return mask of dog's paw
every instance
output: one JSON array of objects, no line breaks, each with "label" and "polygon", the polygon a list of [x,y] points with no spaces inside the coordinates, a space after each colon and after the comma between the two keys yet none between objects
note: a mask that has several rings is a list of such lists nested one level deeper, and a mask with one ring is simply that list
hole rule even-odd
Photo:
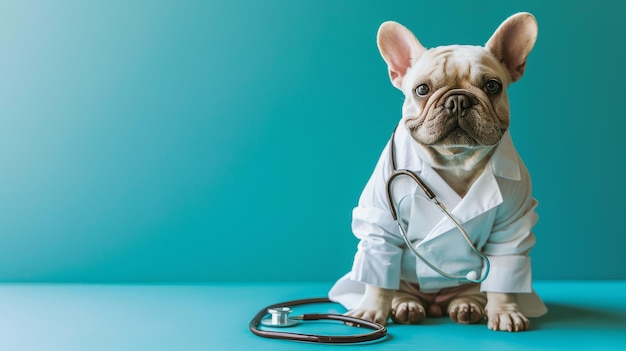
[{"label": "dog's paw", "polygon": [[345,315],[366,320],[384,325],[386,324],[391,308],[391,303],[396,291],[390,289],[386,289],[371,285],[366,285],[365,293],[359,304],[355,309],[348,311]]},{"label": "dog's paw", "polygon": [[471,324],[476,323],[484,319],[485,314],[484,309],[484,303],[480,303],[476,300],[469,297],[460,297],[451,301],[451,302],[448,308],[448,314],[452,321],[462,324]]},{"label": "dog's paw", "polygon": [[[345,315],[356,318],[363,319],[368,321],[377,323],[382,325],[386,325],[389,316],[389,312],[386,312],[380,309],[373,309],[358,308],[349,311],[344,314]],[[346,324],[352,325],[350,322]]]},{"label": "dog's paw", "polygon": [[488,301],[485,309],[487,314],[488,322],[488,328],[495,331],[503,331],[516,332],[528,330],[530,327],[530,322],[519,310],[516,300],[516,294],[496,293],[488,292],[487,295]]},{"label": "dog's paw", "polygon": [[521,313],[517,311],[510,311],[508,312],[488,313],[488,328],[495,331],[501,331],[516,332],[528,330],[530,326],[529,320]]},{"label": "dog's paw", "polygon": [[421,322],[426,317],[426,313],[422,302],[417,298],[408,294],[396,293],[396,295],[392,301],[391,318],[395,323],[404,324],[416,324]]}]

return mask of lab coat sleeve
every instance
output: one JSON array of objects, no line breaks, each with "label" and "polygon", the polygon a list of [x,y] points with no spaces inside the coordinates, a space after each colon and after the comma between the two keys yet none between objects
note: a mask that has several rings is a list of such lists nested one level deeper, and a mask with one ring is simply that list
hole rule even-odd
[{"label": "lab coat sleeve", "polygon": [[388,289],[399,289],[403,241],[399,234],[397,226],[390,213],[386,197],[386,180],[391,172],[388,156],[388,144],[382,154],[371,177],[362,192],[358,205],[353,211],[352,229],[355,236],[360,239],[350,275],[350,279],[363,283],[377,286]]},{"label": "lab coat sleeve", "polygon": [[495,222],[490,235],[482,250],[489,259],[491,264],[491,269],[487,278],[481,283],[481,290],[487,292],[520,293],[530,293],[532,289],[532,279],[531,260],[528,255],[535,243],[535,236],[532,230],[537,221],[538,217],[535,210],[537,202],[532,196],[530,177],[521,163],[521,180],[500,179],[504,200],[497,210]]}]

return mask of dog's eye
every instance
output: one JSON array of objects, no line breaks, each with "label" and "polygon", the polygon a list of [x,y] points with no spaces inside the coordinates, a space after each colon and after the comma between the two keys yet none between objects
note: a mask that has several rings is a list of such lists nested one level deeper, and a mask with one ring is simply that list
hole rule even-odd
[{"label": "dog's eye", "polygon": [[502,87],[501,83],[496,80],[492,79],[488,81],[487,82],[484,87],[484,91],[488,93],[489,94],[495,94],[499,93]]},{"label": "dog's eye", "polygon": [[429,89],[428,85],[424,84],[420,84],[415,88],[415,92],[417,95],[418,96],[422,97],[427,95],[429,93]]}]

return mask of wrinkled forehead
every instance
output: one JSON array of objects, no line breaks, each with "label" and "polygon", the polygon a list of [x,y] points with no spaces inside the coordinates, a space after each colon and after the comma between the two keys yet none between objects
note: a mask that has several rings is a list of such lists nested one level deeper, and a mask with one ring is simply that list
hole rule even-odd
[{"label": "wrinkled forehead", "polygon": [[[407,73],[407,78],[404,83],[411,85],[405,88],[414,89],[413,85],[418,84],[431,82],[432,83],[437,82],[437,85],[457,85],[463,82],[474,82],[478,80],[482,81],[493,78],[506,79],[507,76],[503,66],[498,61],[489,51],[484,48],[479,46],[459,45],[453,45],[449,46],[442,46],[430,49],[423,54]],[[508,85],[509,81],[501,83]]]}]

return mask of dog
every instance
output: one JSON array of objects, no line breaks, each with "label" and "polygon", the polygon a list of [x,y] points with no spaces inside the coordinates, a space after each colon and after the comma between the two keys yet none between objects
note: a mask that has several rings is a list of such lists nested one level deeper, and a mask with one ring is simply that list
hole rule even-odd
[{"label": "dog", "polygon": [[441,282],[433,285],[419,272],[430,272],[425,268],[415,267],[415,259],[395,233],[382,197],[384,180],[389,174],[389,156],[384,152],[353,213],[353,231],[361,240],[352,271],[338,282],[329,293],[331,300],[339,302],[350,308],[346,315],[386,324],[390,316],[395,323],[417,324],[427,317],[447,315],[454,321],[462,324],[477,323],[487,319],[488,329],[514,332],[527,330],[530,326],[528,316],[540,316],[548,310],[532,290],[530,264],[528,253],[536,241],[532,229],[537,220],[535,209],[537,203],[531,196],[529,175],[509,139],[510,111],[507,93],[508,86],[521,78],[525,71],[527,58],[534,46],[539,31],[534,16],[528,13],[518,13],[503,21],[484,46],[452,45],[425,49],[409,29],[396,22],[385,22],[380,26],[377,36],[378,49],[387,65],[391,84],[404,93],[402,117],[398,126],[396,145],[399,161],[423,163],[422,175],[432,174],[426,181],[432,184],[441,179],[458,197],[458,207],[476,208],[471,203],[463,204],[466,198],[483,195],[474,193],[473,188],[490,185],[501,198],[490,208],[464,219],[476,244],[491,261],[491,272],[483,283],[453,282],[439,276]]}]

